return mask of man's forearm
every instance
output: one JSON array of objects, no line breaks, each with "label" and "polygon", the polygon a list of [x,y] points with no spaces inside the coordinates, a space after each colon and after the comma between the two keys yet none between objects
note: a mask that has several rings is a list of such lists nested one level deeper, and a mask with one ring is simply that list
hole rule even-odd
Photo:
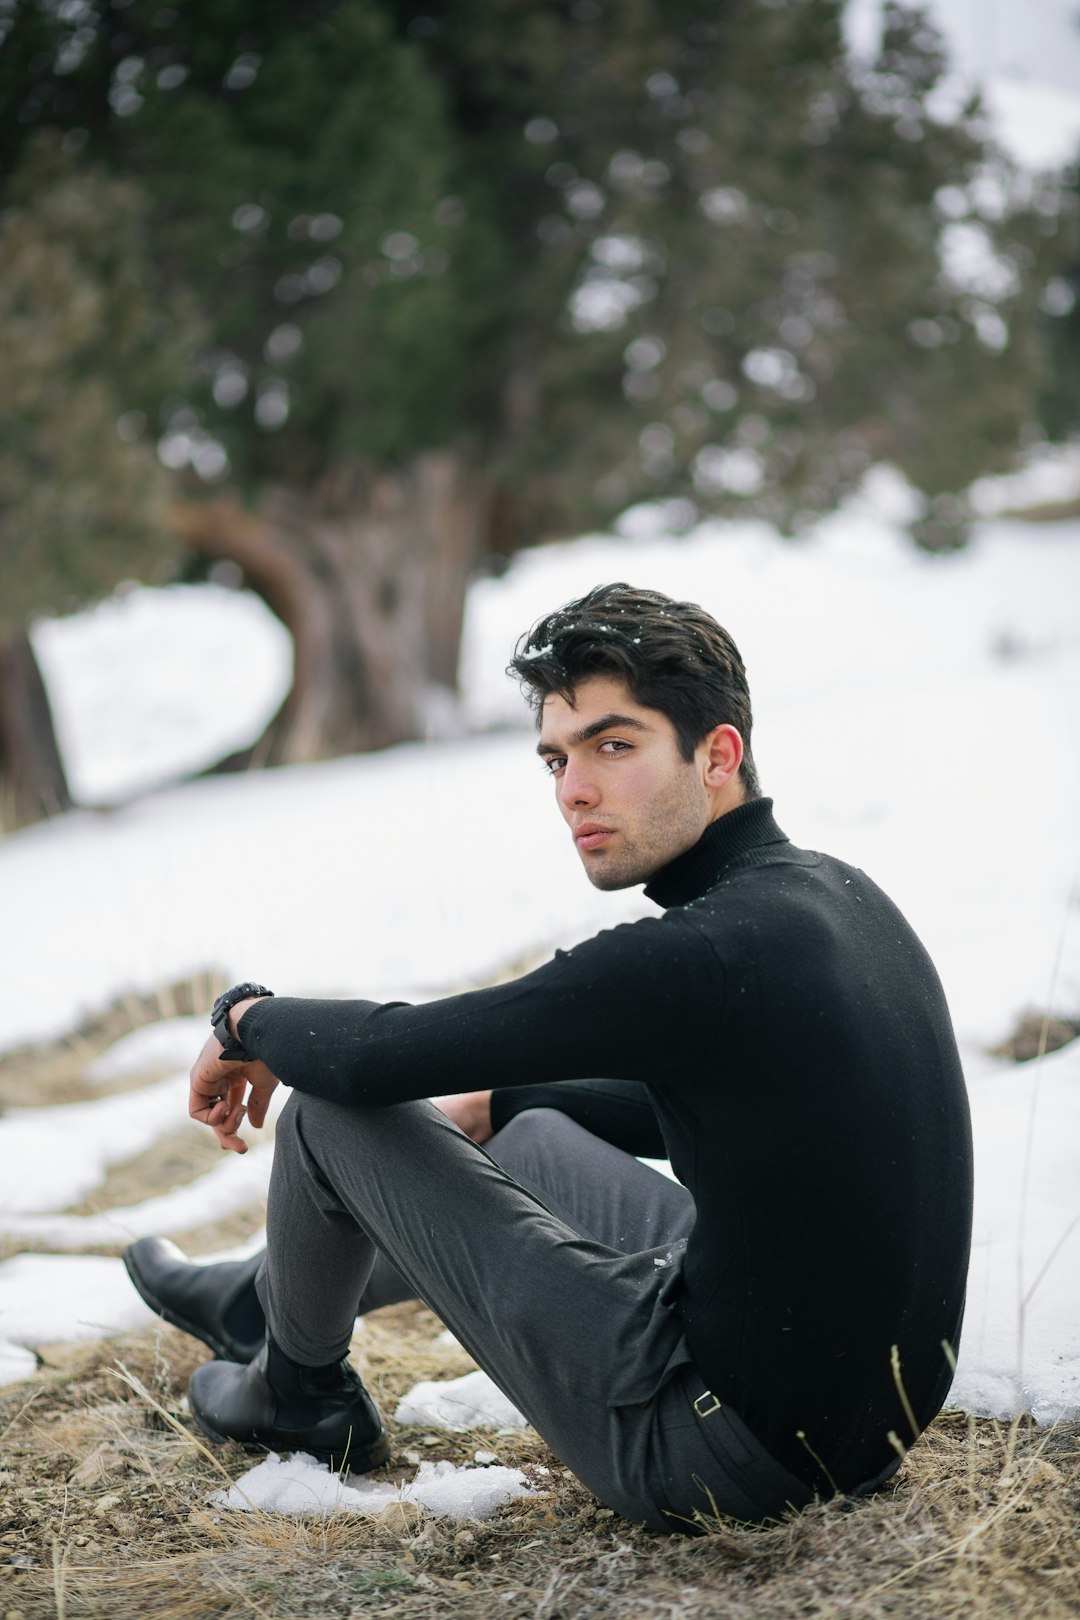
[{"label": "man's forearm", "polygon": [[517,980],[421,1004],[269,997],[238,1005],[237,1035],[246,1050],[289,1086],[352,1107],[385,1106],[438,1094],[546,1084],[597,1075],[661,1085],[672,1078],[672,1029],[679,1029],[679,1080],[689,1067],[715,1074],[714,1011],[722,1004],[723,984],[718,962],[695,929],[672,917],[640,920],[595,937]]}]

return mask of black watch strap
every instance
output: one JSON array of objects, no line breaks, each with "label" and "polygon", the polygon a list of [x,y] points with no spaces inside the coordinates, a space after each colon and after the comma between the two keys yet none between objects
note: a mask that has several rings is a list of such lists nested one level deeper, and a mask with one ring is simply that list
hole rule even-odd
[{"label": "black watch strap", "polygon": [[233,1035],[228,1022],[228,1015],[238,1003],[249,998],[273,996],[274,992],[262,985],[251,982],[243,982],[232,987],[221,994],[214,1003],[210,1016],[211,1026],[216,1037],[223,1047],[221,1058],[230,1061],[250,1061],[250,1055],[239,1040]]}]

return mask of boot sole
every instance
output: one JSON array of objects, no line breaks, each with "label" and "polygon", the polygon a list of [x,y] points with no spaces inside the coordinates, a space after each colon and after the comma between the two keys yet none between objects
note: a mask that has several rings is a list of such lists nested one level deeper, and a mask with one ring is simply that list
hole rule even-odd
[{"label": "boot sole", "polygon": [[[192,1413],[199,1427],[210,1439],[220,1444],[238,1444],[247,1455],[264,1455],[270,1452],[284,1451],[291,1452],[301,1451],[339,1471],[346,1470],[351,1473],[367,1473],[389,1461],[391,1453],[390,1443],[385,1434],[361,1453],[331,1451],[311,1446],[291,1444],[286,1435],[279,1440],[263,1442],[252,1439],[239,1439],[219,1433],[192,1407]],[[356,1458],[363,1460],[363,1466],[356,1466]]]},{"label": "boot sole", "polygon": [[224,1344],[216,1339],[204,1329],[197,1326],[163,1304],[152,1294],[131,1262],[129,1254],[124,1254],[123,1259],[126,1271],[134,1287],[146,1305],[166,1323],[195,1338],[211,1349],[216,1359],[231,1360],[237,1359]]}]

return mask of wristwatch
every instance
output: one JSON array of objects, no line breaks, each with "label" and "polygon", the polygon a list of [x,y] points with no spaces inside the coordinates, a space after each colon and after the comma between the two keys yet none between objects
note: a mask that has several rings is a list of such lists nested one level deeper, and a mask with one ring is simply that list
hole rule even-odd
[{"label": "wristwatch", "polygon": [[263,986],[252,982],[242,982],[223,992],[214,1003],[210,1017],[211,1026],[216,1037],[223,1047],[221,1058],[230,1061],[251,1061],[250,1055],[239,1040],[234,1036],[228,1022],[228,1014],[238,1003],[249,998],[273,996],[274,992]]}]

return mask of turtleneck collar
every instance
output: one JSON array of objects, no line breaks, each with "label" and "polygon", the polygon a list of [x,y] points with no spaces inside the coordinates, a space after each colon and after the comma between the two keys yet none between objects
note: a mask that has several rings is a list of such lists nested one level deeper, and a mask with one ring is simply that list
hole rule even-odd
[{"label": "turtleneck collar", "polygon": [[718,882],[727,868],[736,858],[763,847],[788,841],[772,816],[772,799],[760,798],[745,802],[709,825],[698,842],[653,875],[643,890],[647,897],[665,908],[684,905],[700,897]]}]

